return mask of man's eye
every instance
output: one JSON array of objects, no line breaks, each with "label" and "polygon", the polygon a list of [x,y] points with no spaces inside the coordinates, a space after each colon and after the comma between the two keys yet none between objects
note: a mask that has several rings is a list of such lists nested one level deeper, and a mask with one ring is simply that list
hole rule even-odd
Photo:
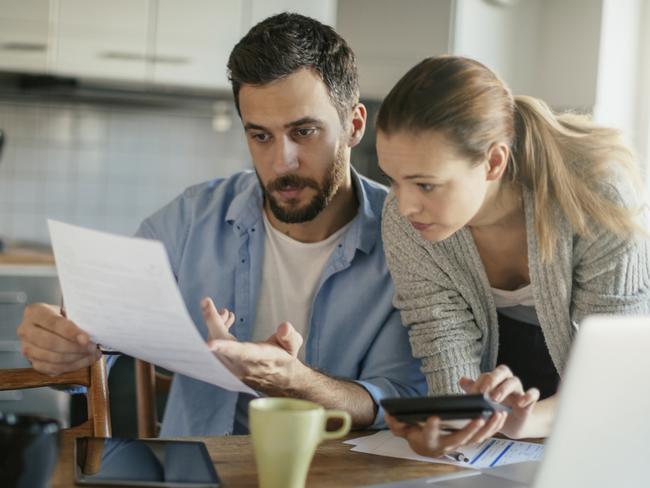
[{"label": "man's eye", "polygon": [[296,135],[300,137],[307,137],[315,133],[316,132],[316,128],[312,127],[308,128],[299,128],[295,130]]},{"label": "man's eye", "polygon": [[268,141],[270,137],[268,134],[264,133],[253,133],[251,136],[251,138],[259,142],[264,142]]}]

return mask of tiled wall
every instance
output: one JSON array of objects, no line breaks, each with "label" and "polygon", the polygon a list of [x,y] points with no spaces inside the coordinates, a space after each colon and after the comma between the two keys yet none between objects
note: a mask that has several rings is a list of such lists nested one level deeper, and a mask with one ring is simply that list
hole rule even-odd
[{"label": "tiled wall", "polygon": [[75,103],[0,100],[0,128],[4,130],[7,138],[0,164],[0,237],[48,242],[46,219],[51,218],[128,235],[133,233],[141,220],[173,198],[189,185],[219,176],[226,176],[251,165],[239,119],[235,116],[231,130],[219,133],[213,130],[211,116],[187,110]]}]

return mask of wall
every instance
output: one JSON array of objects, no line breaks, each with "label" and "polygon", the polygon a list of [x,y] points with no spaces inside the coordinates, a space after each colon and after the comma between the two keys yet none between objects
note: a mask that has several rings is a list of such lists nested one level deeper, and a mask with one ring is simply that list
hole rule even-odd
[{"label": "wall", "polygon": [[189,185],[215,177],[226,176],[241,169],[250,167],[248,152],[239,120],[235,119],[232,128],[223,134],[212,131],[210,116],[169,109],[120,106],[90,105],[71,103],[0,100],[0,127],[6,131],[7,141],[0,165],[0,236],[44,242],[48,240],[45,218],[60,219],[69,222],[124,234],[133,234],[141,220],[174,197]]}]

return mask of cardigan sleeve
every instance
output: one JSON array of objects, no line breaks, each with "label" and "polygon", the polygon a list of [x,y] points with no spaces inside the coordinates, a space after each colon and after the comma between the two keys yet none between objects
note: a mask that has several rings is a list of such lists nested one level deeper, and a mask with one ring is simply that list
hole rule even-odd
[{"label": "cardigan sleeve", "polygon": [[436,259],[435,245],[423,240],[406,220],[399,215],[395,198],[392,192],[386,199],[382,220],[382,234],[388,266],[395,285],[394,305],[400,310],[403,324],[408,327],[411,347],[414,357],[420,359],[422,371],[426,377],[430,394],[463,393],[457,382],[461,376],[476,378],[480,374],[481,354],[484,340],[483,333],[476,323],[473,313],[448,274],[443,271]]},{"label": "cardigan sleeve", "polygon": [[647,206],[641,201],[629,182],[619,179],[615,179],[603,189],[606,195],[626,208],[639,209],[638,223],[643,230],[630,237],[624,237],[598,226],[594,226],[593,235],[589,237],[577,237],[574,244],[573,294],[571,315],[574,322],[579,323],[588,314],[646,314],[650,312],[650,248]]},{"label": "cardigan sleeve", "polygon": [[622,237],[605,230],[599,230],[590,238],[583,237],[577,238],[574,248],[575,265],[573,273],[572,320],[579,324],[585,316],[592,314],[646,314],[650,312],[650,246],[646,236],[640,235],[629,238]]}]

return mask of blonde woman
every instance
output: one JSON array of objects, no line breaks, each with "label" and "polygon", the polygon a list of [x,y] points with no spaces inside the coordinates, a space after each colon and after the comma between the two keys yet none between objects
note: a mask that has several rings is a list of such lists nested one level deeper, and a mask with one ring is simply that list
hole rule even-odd
[{"label": "blonde woman", "polygon": [[424,425],[410,426],[387,418],[393,433],[405,437],[419,454],[437,456],[466,443],[481,441],[499,431],[513,438],[547,436],[552,421],[557,389],[577,327],[586,315],[597,313],[648,313],[650,294],[650,248],[640,225],[641,207],[633,158],[615,130],[599,127],[574,114],[554,115],[542,101],[529,97],[514,97],[500,79],[484,65],[467,58],[446,56],[426,59],[409,71],[385,98],[377,117],[377,147],[380,166],[389,179],[393,191],[384,208],[383,233],[388,264],[396,286],[395,302],[409,331],[412,351],[421,361],[431,394],[485,392],[513,408],[510,414],[496,414],[486,421],[477,419],[453,434],[441,434],[439,419],[432,417]]}]

